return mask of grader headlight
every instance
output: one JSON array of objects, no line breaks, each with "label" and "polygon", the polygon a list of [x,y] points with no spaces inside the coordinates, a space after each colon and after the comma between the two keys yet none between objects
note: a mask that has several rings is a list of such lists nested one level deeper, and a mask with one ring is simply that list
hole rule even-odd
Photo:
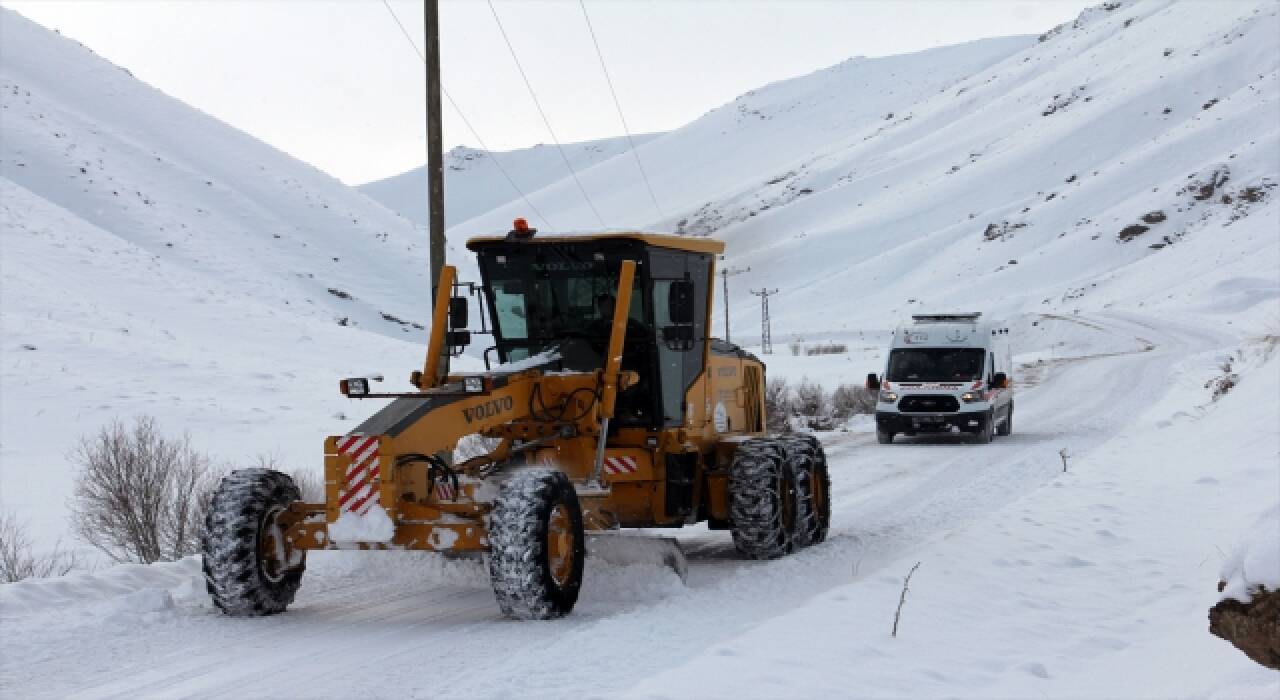
[{"label": "grader headlight", "polygon": [[351,398],[357,398],[369,395],[369,388],[368,379],[364,378],[348,378],[340,380],[340,392],[344,395]]}]

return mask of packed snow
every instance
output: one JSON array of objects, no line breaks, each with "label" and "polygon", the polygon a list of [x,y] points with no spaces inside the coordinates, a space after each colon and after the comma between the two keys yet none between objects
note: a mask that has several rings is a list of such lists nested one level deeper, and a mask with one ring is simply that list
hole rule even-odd
[{"label": "packed snow", "polygon": [[[609,227],[677,230],[726,240],[730,264],[752,270],[729,281],[732,338],[759,354],[759,302],[748,289],[775,286],[769,377],[853,385],[882,368],[889,330],[911,312],[975,309],[1010,321],[1018,420],[1013,435],[979,447],[946,435],[879,446],[866,416],[821,435],[831,464],[833,515],[829,541],[773,562],[739,559],[727,534],[698,527],[674,531],[691,560],[687,584],[662,566],[616,567],[592,558],[574,614],[552,623],[516,623],[500,617],[483,560],[407,552],[313,551],[296,602],[283,616],[230,620],[211,606],[197,560],[110,567],[0,586],[0,694],[16,697],[440,696],[479,697],[1280,697],[1280,679],[1207,631],[1207,611],[1220,597],[1280,586],[1280,360],[1280,6],[1269,2],[1108,2],[1039,37],[998,38],[889,58],[860,58],[754,91],[677,130],[637,141],[665,217],[659,217],[620,142],[583,155],[582,179]],[[379,405],[338,396],[336,378],[420,369],[426,341],[426,252],[409,195],[364,189],[404,215],[144,85],[79,45],[0,9],[0,331],[0,505],[25,519],[44,548],[65,537],[75,441],[109,421],[147,413],[228,464],[264,455],[319,471],[325,434],[343,435]],[[468,235],[502,232],[527,210],[510,191],[479,155],[454,174],[461,217],[450,214],[451,259],[473,274],[460,245]],[[561,232],[597,225],[570,178],[532,148],[527,193]],[[895,638],[890,633],[906,574],[917,563]],[[480,348],[456,361],[459,370],[480,368]],[[808,356],[806,348],[834,342],[846,351]]]},{"label": "packed snow", "polygon": [[375,506],[362,514],[346,511],[341,512],[337,520],[327,526],[330,539],[339,544],[346,543],[372,542],[381,543],[390,542],[395,532],[395,526],[384,508]]}]

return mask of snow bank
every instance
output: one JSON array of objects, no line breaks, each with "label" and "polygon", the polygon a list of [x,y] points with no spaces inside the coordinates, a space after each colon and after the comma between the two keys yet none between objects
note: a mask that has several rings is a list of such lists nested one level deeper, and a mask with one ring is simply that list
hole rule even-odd
[{"label": "snow bank", "polygon": [[96,572],[72,574],[56,578],[30,579],[0,586],[0,617],[12,617],[45,612],[64,607],[107,601],[120,613],[144,613],[172,607],[176,601],[195,603],[207,601],[200,557],[193,556],[174,562],[162,562],[149,565],[137,564],[119,564]]},{"label": "snow bank", "polygon": [[1224,562],[1219,577],[1226,584],[1221,593],[1221,599],[1231,599],[1246,603],[1251,601],[1253,595],[1263,589],[1270,591],[1280,591],[1280,505],[1276,505],[1259,515]]}]

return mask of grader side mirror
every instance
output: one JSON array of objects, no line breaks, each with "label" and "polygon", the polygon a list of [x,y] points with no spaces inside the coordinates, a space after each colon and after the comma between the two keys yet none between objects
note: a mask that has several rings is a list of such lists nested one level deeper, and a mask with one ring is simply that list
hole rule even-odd
[{"label": "grader side mirror", "polygon": [[674,325],[661,328],[662,339],[668,348],[672,350],[683,352],[692,350],[694,345],[694,327],[691,325]]},{"label": "grader side mirror", "polygon": [[462,350],[471,343],[471,333],[468,331],[456,331],[452,330],[445,333],[445,344],[449,349],[450,354],[456,356],[461,354]]},{"label": "grader side mirror", "polygon": [[873,373],[869,373],[866,378],[865,387],[868,390],[875,391],[881,389],[881,383],[877,375]]},{"label": "grader side mirror", "polygon": [[694,320],[694,288],[692,280],[675,280],[671,284],[668,300],[668,314],[673,324],[692,324]]},{"label": "grader side mirror", "polygon": [[1008,388],[1009,384],[1009,380],[1006,374],[1002,372],[997,372],[993,378],[993,388],[999,388],[1001,389]]},{"label": "grader side mirror", "polygon": [[469,318],[469,309],[466,297],[451,297],[449,304],[449,327],[455,329],[464,329],[467,327]]}]

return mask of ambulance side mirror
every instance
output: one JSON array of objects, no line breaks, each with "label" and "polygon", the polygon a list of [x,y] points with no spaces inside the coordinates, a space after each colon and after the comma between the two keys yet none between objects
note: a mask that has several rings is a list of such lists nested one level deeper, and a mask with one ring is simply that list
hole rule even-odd
[{"label": "ambulance side mirror", "polygon": [[876,391],[881,388],[881,383],[877,375],[873,373],[869,373],[866,378],[865,387],[867,390]]}]

